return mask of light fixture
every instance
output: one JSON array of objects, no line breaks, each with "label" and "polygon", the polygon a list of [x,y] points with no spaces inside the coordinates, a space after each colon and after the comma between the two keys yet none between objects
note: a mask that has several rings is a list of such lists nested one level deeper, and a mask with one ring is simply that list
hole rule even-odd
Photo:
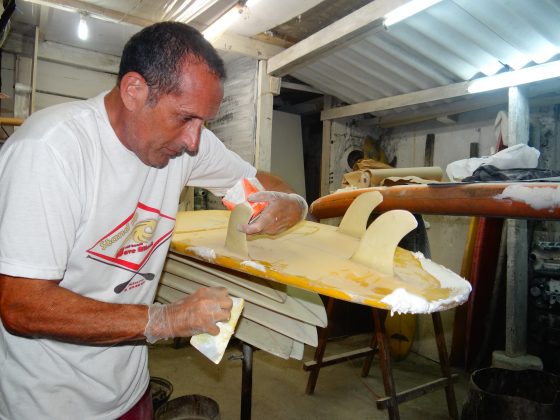
[{"label": "light fixture", "polygon": [[[188,23],[192,21],[211,7],[216,5],[217,0],[197,0],[190,2],[183,2],[182,6],[177,6],[175,2],[168,2],[167,8],[164,14],[165,20],[172,20],[180,22]],[[170,10],[174,7],[178,9],[174,11]]]},{"label": "light fixture", "polygon": [[89,35],[89,29],[86,20],[86,14],[84,13],[80,13],[80,18],[78,26],[78,31],[77,31],[79,39],[83,40],[84,41],[88,39]]},{"label": "light fixture", "polygon": [[395,9],[387,14],[384,18],[384,25],[388,27],[397,23],[432,6],[433,5],[438,3],[442,0],[412,0],[407,3]]},{"label": "light fixture", "polygon": [[207,40],[211,41],[215,39],[224,32],[232,25],[243,16],[249,16],[249,8],[255,5],[260,0],[240,0],[228,11],[206,28],[202,33]]},{"label": "light fixture", "polygon": [[216,38],[224,32],[236,21],[240,18],[243,12],[243,8],[244,6],[239,3],[237,4],[215,21],[208,27],[202,33],[207,40],[212,40]]},{"label": "light fixture", "polygon": [[560,61],[556,61],[544,64],[499,74],[475,80],[468,85],[467,91],[470,93],[477,93],[509,87],[560,77]]}]

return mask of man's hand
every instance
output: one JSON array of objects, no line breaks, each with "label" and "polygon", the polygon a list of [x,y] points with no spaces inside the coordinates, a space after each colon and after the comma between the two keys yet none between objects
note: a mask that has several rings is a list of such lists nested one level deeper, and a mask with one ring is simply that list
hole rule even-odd
[{"label": "man's hand", "polygon": [[267,207],[251,222],[240,227],[241,231],[250,234],[278,234],[290,228],[305,218],[307,214],[308,207],[306,201],[300,196],[294,193],[288,193],[273,191],[261,191],[250,195],[247,201],[254,202],[268,202]]},{"label": "man's hand", "polygon": [[200,288],[194,293],[173,303],[164,305],[154,304],[149,306],[149,318],[145,330],[145,335],[148,342],[153,343],[160,339],[179,337],[186,337],[205,332],[216,336],[219,332],[219,328],[215,323],[228,321],[231,315],[232,301],[225,288]]}]

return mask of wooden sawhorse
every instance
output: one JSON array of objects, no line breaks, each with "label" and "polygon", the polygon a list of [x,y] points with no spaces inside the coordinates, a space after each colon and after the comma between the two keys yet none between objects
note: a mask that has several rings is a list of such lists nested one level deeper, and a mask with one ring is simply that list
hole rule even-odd
[{"label": "wooden sawhorse", "polygon": [[[372,308],[374,327],[374,333],[369,347],[359,349],[328,357],[324,357],[329,334],[329,324],[320,331],[318,345],[315,352],[314,361],[304,362],[304,370],[310,372],[306,389],[306,394],[313,394],[321,367],[327,366],[359,357],[366,357],[362,370],[362,377],[368,376],[375,353],[379,353],[380,367],[386,396],[375,401],[378,409],[388,409],[389,419],[394,420],[400,419],[398,405],[443,387],[445,388],[449,416],[453,419],[458,419],[458,411],[453,384],[459,376],[451,373],[441,318],[438,312],[432,313],[432,317],[442,376],[438,379],[398,393],[396,391],[392,371],[391,357],[389,351],[388,339],[385,332],[384,323],[387,314],[386,310]],[[333,312],[336,299],[329,297],[326,307],[327,318],[330,320]]]}]

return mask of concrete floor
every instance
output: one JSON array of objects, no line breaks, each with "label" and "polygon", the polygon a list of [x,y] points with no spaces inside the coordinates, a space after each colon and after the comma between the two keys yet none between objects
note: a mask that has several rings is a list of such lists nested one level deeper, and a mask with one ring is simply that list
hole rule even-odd
[{"label": "concrete floor", "polygon": [[[324,419],[331,420],[360,419],[388,419],[387,411],[376,409],[375,399],[383,394],[383,385],[378,365],[375,361],[367,378],[360,377],[363,358],[351,360],[321,369],[314,396],[304,393],[309,374],[302,369],[303,361],[282,359],[265,352],[256,350],[253,359],[252,420]],[[198,394],[210,397],[219,404],[221,420],[234,420],[240,418],[241,385],[241,361],[229,358],[242,355],[240,343],[232,340],[220,365],[215,365],[189,345],[176,349],[170,340],[150,346],[150,375],[167,379],[173,384],[174,390],[171,398],[192,394]],[[439,365],[412,352],[405,360],[393,363],[394,377],[397,390],[403,390],[437,378],[439,374]],[[442,389],[402,404],[399,408],[402,419],[425,419],[436,420],[448,418],[444,390]],[[369,341],[369,335],[358,335],[329,342],[326,351],[326,356],[367,346]],[[459,374],[459,382],[455,384],[459,415],[466,395],[469,375],[454,368],[453,372]],[[304,361],[313,360],[314,348],[306,346]]]}]

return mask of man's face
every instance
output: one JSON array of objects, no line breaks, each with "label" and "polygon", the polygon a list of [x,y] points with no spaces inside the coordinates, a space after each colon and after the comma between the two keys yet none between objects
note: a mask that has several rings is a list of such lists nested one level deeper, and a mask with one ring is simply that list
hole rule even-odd
[{"label": "man's face", "polygon": [[214,117],[218,111],[223,95],[222,85],[218,77],[212,74],[205,63],[184,63],[179,92],[167,95],[163,94],[151,105],[146,101],[139,111],[132,118],[126,129],[127,147],[132,151],[147,165],[160,168],[166,166],[170,160],[186,152],[190,154],[196,154],[199,147],[201,131],[205,121]]}]

